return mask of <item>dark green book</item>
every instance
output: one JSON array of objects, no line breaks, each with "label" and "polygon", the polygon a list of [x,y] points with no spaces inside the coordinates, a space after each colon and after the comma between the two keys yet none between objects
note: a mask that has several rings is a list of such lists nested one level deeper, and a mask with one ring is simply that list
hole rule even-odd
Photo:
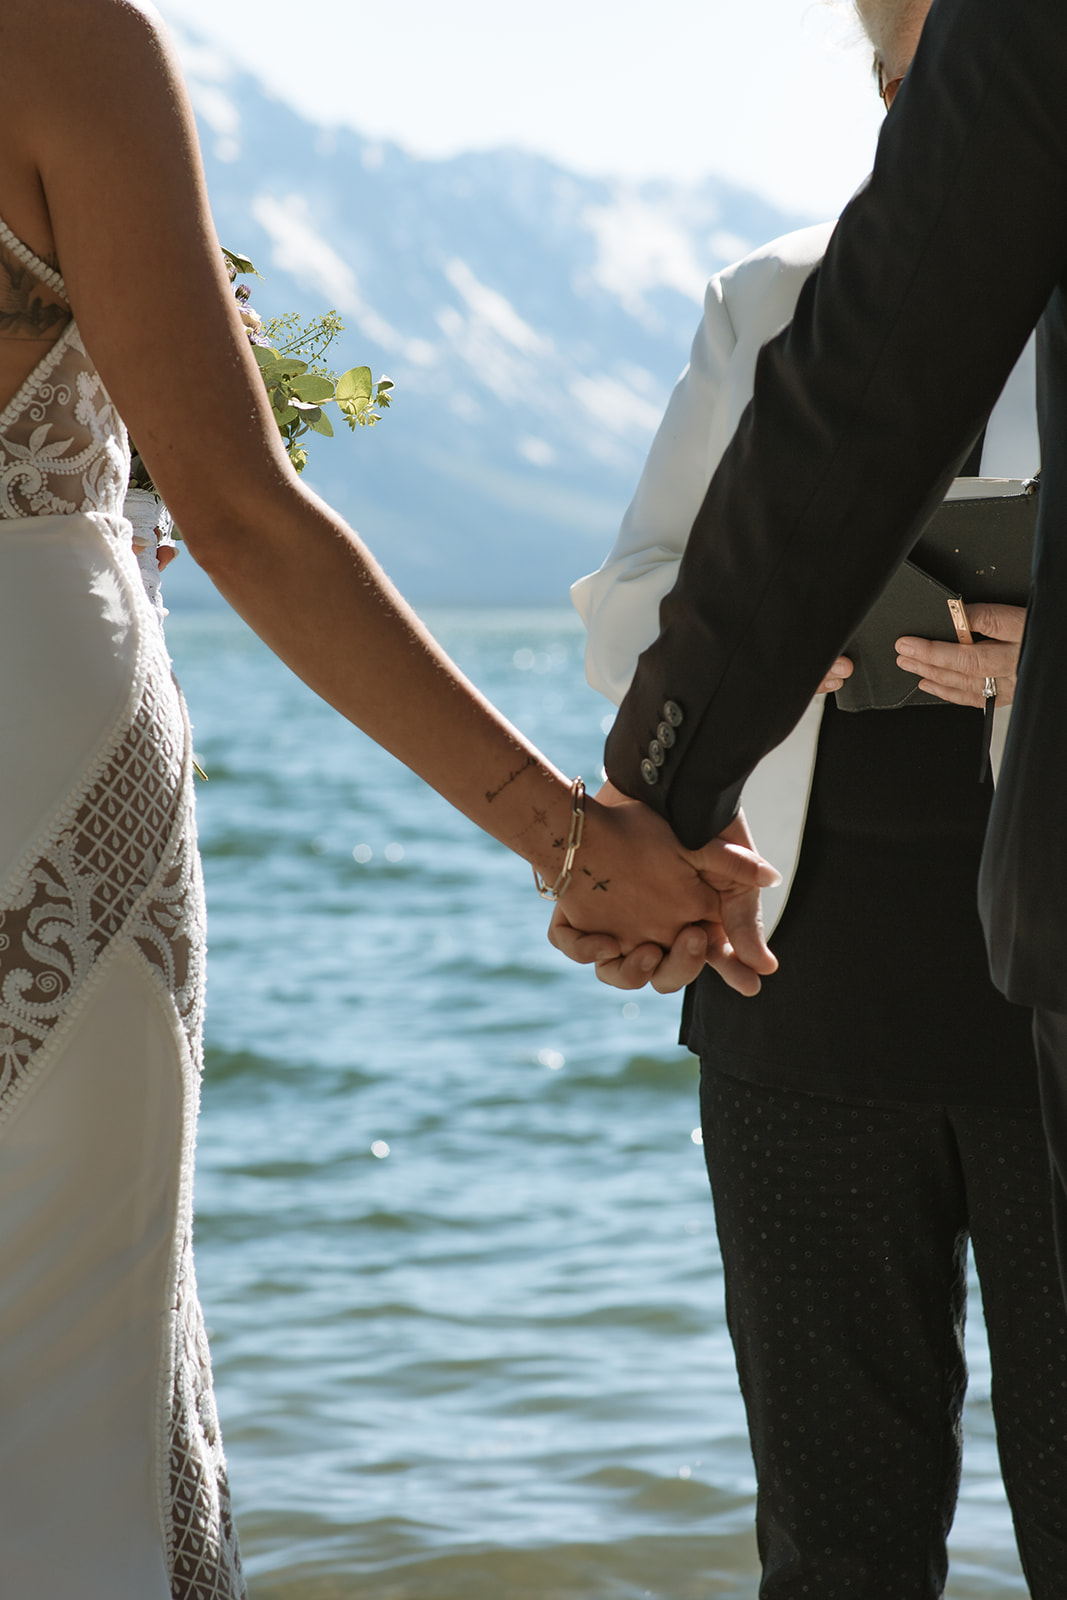
[{"label": "dark green book", "polygon": [[853,711],[946,703],[918,689],[916,677],[896,666],[895,640],[905,635],[956,642],[957,635],[949,608],[949,600],[997,602],[1023,606],[1028,602],[1038,501],[1038,480],[974,478],[958,478],[913,548],[844,650],[854,663],[854,673],[834,696],[840,709]]}]

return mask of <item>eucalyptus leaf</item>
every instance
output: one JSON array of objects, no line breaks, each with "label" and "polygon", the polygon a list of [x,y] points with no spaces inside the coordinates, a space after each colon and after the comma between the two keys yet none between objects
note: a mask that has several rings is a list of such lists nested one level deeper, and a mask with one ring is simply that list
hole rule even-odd
[{"label": "eucalyptus leaf", "polygon": [[315,417],[307,417],[313,431],[327,437],[333,437],[335,432],[328,416],[320,410]]},{"label": "eucalyptus leaf", "polygon": [[269,346],[252,345],[254,357],[261,368],[267,368],[281,359],[278,350]]},{"label": "eucalyptus leaf", "polygon": [[288,405],[285,409],[277,413],[275,419],[279,428],[283,429],[292,423],[298,420],[300,413]]},{"label": "eucalyptus leaf", "polygon": [[308,373],[295,377],[291,387],[294,394],[304,401],[320,404],[334,398],[334,385],[328,380],[313,373]]},{"label": "eucalyptus leaf", "polygon": [[285,357],[277,361],[276,368],[278,375],[296,376],[306,373],[308,369],[308,363],[293,358]]},{"label": "eucalyptus leaf", "polygon": [[238,253],[231,251],[224,246],[220,246],[222,253],[226,259],[233,267],[239,276],[253,275],[259,277],[261,276],[250,259]]},{"label": "eucalyptus leaf", "polygon": [[341,375],[336,384],[336,397],[338,401],[370,401],[373,391],[373,380],[370,368],[363,366],[350,369]]}]

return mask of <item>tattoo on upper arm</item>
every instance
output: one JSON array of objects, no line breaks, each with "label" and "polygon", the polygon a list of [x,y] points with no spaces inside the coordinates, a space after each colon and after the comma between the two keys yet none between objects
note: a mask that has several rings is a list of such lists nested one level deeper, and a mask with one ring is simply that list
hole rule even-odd
[{"label": "tattoo on upper arm", "polygon": [[5,247],[0,246],[0,337],[35,340],[45,338],[68,322],[71,316],[69,308],[57,299],[53,299],[51,293],[27,267]]}]

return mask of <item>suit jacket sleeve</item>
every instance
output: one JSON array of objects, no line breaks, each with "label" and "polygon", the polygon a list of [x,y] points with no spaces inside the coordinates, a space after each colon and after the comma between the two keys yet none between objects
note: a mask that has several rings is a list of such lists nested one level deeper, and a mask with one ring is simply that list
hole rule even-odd
[{"label": "suit jacket sleeve", "polygon": [[760,355],[754,398],[707,492],[682,561],[678,581],[661,605],[659,637],[644,654],[608,741],[605,766],[615,785],[661,810],[684,842],[696,847],[727,825],[748,772],[795,724],[828,665],[906,554],[961,463],[1067,263],[1067,30],[1062,0],[935,0],[915,62],[884,126],[872,179],[845,212],[819,272],[804,287],[793,323]]}]

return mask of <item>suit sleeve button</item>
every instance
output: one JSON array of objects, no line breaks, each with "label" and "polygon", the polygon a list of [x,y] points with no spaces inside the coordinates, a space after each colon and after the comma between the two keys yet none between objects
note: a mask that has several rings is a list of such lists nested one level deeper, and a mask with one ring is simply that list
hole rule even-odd
[{"label": "suit sleeve button", "polygon": [[665,750],[671,749],[676,741],[676,735],[672,726],[668,722],[662,721],[657,728],[656,737]]},{"label": "suit sleeve button", "polygon": [[653,764],[658,768],[663,766],[665,758],[665,752],[664,748],[658,739],[653,739],[650,743],[648,749],[649,756]]},{"label": "suit sleeve button", "polygon": [[640,769],[643,780],[650,786],[655,785],[659,779],[659,770],[650,759],[646,758],[641,762]]},{"label": "suit sleeve button", "polygon": [[678,728],[684,720],[684,714],[678,703],[672,700],[666,700],[663,706],[662,714],[665,721],[669,723],[672,728]]}]

